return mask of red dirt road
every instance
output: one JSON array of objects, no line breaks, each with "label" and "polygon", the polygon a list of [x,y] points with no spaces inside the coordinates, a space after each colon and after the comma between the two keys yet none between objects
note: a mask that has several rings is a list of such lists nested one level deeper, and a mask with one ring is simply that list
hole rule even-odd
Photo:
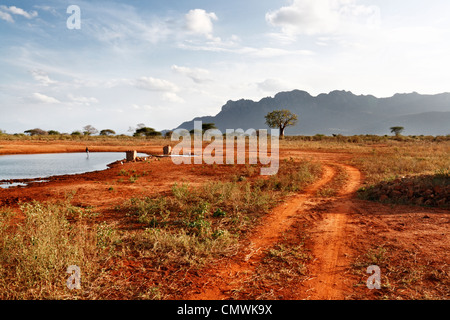
[{"label": "red dirt road", "polygon": [[361,180],[361,174],[356,168],[346,165],[341,165],[346,171],[348,175],[348,179],[344,188],[340,190],[340,193],[333,203],[331,208],[326,211],[323,215],[324,219],[319,222],[313,235],[312,240],[314,244],[312,253],[315,258],[310,268],[312,280],[307,282],[307,299],[320,300],[341,300],[345,298],[344,293],[344,286],[350,285],[345,273],[351,262],[347,255],[351,249],[345,246],[345,241],[348,237],[346,228],[348,221],[348,216],[355,213],[353,208],[355,205],[352,200],[354,193],[359,187]]},{"label": "red dirt road", "polygon": [[[325,154],[321,159],[324,169],[323,177],[301,193],[293,197],[273,210],[252,233],[244,250],[230,260],[226,260],[203,275],[205,282],[191,295],[186,298],[193,300],[209,300],[228,299],[233,290],[239,288],[244,281],[249,278],[267,250],[271,248],[279,239],[284,232],[290,228],[296,216],[302,216],[308,207],[319,204],[316,194],[319,189],[329,184],[336,175],[336,170],[326,163],[330,161]],[[357,169],[350,166],[333,162],[334,165],[338,165],[346,170],[348,177],[345,186],[339,192],[339,196],[334,200],[333,205],[327,212],[323,214],[325,218],[319,223],[314,233],[312,254],[315,258],[311,266],[312,279],[308,281],[307,288],[300,287],[293,299],[343,299],[342,289],[346,280],[341,270],[349,265],[342,253],[345,249],[343,240],[347,237],[346,230],[347,215],[351,213],[352,203],[351,198],[361,183],[361,174]],[[307,296],[303,297],[306,291]]]},{"label": "red dirt road", "polygon": [[279,238],[282,232],[288,229],[291,224],[290,218],[294,216],[302,207],[307,200],[322,186],[329,182],[333,176],[333,170],[329,167],[325,167],[324,174],[322,178],[304,191],[304,192],[294,197],[287,202],[274,209],[272,213],[266,217],[260,226],[256,228],[248,240],[248,244],[246,250],[240,253],[238,257],[234,257],[231,261],[227,261],[211,270],[209,274],[205,277],[207,280],[200,290],[187,298],[193,300],[216,300],[225,299],[229,296],[225,293],[232,291],[233,287],[237,287],[247,278],[263,255],[265,250],[271,247]]}]

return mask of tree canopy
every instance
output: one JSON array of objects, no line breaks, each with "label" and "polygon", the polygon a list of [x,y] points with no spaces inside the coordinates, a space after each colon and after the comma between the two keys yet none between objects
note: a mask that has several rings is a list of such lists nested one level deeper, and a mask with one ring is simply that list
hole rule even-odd
[{"label": "tree canopy", "polygon": [[394,126],[396,127],[392,127],[390,128],[391,132],[392,133],[396,135],[397,136],[399,136],[404,129],[404,127],[398,126]]},{"label": "tree canopy", "polygon": [[288,110],[284,109],[280,110],[276,110],[269,113],[265,116],[266,122],[267,125],[272,128],[279,128],[280,132],[280,137],[284,137],[284,132],[286,127],[296,125],[298,119],[297,115],[292,113]]},{"label": "tree canopy", "polygon": [[136,129],[135,133],[132,135],[136,137],[143,136],[149,137],[153,136],[157,136],[161,135],[161,133],[152,128],[148,127],[141,127],[137,129]]},{"label": "tree canopy", "polygon": [[32,136],[37,135],[47,135],[48,133],[48,132],[39,128],[34,128],[36,129],[30,129],[23,132]]},{"label": "tree canopy", "polygon": [[110,129],[104,129],[100,131],[100,135],[105,136],[115,135],[117,133],[114,130]]},{"label": "tree canopy", "polygon": [[83,134],[86,135],[94,135],[98,133],[98,130],[91,125],[85,125],[87,126],[83,127]]}]

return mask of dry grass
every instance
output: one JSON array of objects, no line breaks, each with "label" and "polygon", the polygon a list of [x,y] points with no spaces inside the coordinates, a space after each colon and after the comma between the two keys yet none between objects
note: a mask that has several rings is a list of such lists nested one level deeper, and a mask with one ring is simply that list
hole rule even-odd
[{"label": "dry grass", "polygon": [[[195,187],[185,184],[173,186],[170,194],[162,194],[130,199],[116,208],[116,212],[122,214],[135,228],[130,229],[106,222],[95,222],[98,215],[92,213],[92,208],[79,208],[70,204],[70,195],[66,201],[58,203],[23,203],[20,209],[25,219],[17,220],[17,213],[3,207],[0,222],[0,299],[162,299],[181,290],[184,283],[177,280],[178,272],[198,269],[207,263],[222,256],[235,254],[239,247],[238,239],[253,227],[257,220],[291,192],[301,190],[321,175],[321,164],[304,161],[283,161],[278,175],[268,178],[260,178],[258,169],[250,166],[237,171],[242,179],[236,180],[234,175],[230,175],[230,181],[216,181]],[[81,290],[69,290],[65,284],[69,276],[66,272],[69,265],[78,265],[81,270]],[[164,270],[173,270],[169,276],[164,276]],[[139,276],[140,281],[132,280]]]},{"label": "dry grass", "polygon": [[[371,265],[376,265],[380,267],[381,273],[381,290],[374,290],[373,294],[376,299],[399,300],[436,300],[447,299],[450,293],[450,276],[448,273],[448,265],[443,261],[430,263],[430,261],[424,261],[422,257],[415,252],[390,244],[369,248],[367,252],[357,257],[353,265],[353,272],[359,275],[363,279],[367,279],[367,274],[363,272]],[[366,282],[362,281],[359,286],[366,286]],[[430,290],[423,289],[430,288]]]},{"label": "dry grass", "polygon": [[69,223],[68,218],[79,213],[78,209],[67,203],[57,204],[45,204],[34,202],[23,204],[21,208],[25,216],[24,221],[13,225],[13,212],[6,210],[2,211],[0,222],[0,295],[2,299],[56,299],[77,298],[83,295],[76,290],[70,291],[65,284],[69,276],[66,272],[69,265],[76,265],[81,268],[83,282],[90,284],[98,273],[98,259],[100,259],[100,253],[97,246],[97,235],[94,229],[90,229],[81,219],[75,223]]},{"label": "dry grass", "polygon": [[428,145],[420,143],[416,144],[406,144],[400,147],[394,146],[381,150],[373,150],[368,154],[359,156],[353,160],[353,164],[361,169],[365,176],[366,184],[371,185],[386,180],[392,180],[400,176],[426,174],[433,174],[441,170],[450,168],[450,143],[445,143],[439,143]]},{"label": "dry grass", "polygon": [[292,160],[286,160],[281,163],[278,175],[262,178],[256,175],[256,170],[249,168],[250,174],[241,174],[237,180],[233,176],[231,181],[213,181],[199,187],[192,187],[187,184],[173,185],[170,195],[159,195],[140,198],[132,198],[116,209],[135,217],[140,222],[152,228],[184,229],[189,233],[201,237],[210,237],[221,233],[224,229],[234,234],[238,234],[250,227],[258,217],[268,212],[287,194],[301,190],[319,177],[321,173],[321,168],[320,164],[307,161],[296,162]]},{"label": "dry grass", "polygon": [[[308,137],[287,137],[287,139],[281,142],[280,147],[294,149],[333,152],[350,152],[352,156],[348,163],[358,168],[363,174],[365,187],[371,186],[379,183],[383,181],[390,181],[402,176],[434,174],[450,169],[450,137],[401,137],[355,136],[353,137],[324,137],[320,138]],[[325,190],[322,192],[332,194],[331,190],[328,192]]]},{"label": "dry grass", "polygon": [[305,242],[307,238],[304,227],[296,223],[294,227],[284,233],[281,239],[265,252],[265,254],[261,261],[243,283],[236,289],[232,293],[232,299],[239,300],[243,299],[248,300],[278,300],[289,299],[291,294],[308,276],[307,264],[311,259],[310,251],[305,246]]}]

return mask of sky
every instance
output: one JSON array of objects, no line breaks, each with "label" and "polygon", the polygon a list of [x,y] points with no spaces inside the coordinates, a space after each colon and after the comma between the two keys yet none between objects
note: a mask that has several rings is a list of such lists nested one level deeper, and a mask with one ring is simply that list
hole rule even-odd
[{"label": "sky", "polygon": [[[281,91],[304,90],[315,96],[335,90],[344,90],[359,94],[389,97],[397,93],[437,94],[450,91],[450,0],[251,0],[79,1],[0,1],[0,129],[10,134],[36,128],[70,133],[90,124],[98,129],[113,129],[118,134],[131,134],[131,130],[142,123],[157,130],[172,129],[198,116],[216,115],[228,100],[250,99],[255,101],[272,96]],[[73,5],[79,7],[79,13],[68,8]]]}]

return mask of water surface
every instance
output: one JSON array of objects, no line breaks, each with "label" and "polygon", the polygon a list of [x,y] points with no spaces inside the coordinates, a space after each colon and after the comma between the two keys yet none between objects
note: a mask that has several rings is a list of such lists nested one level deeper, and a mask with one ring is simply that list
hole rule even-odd
[{"label": "water surface", "polygon": [[[107,165],[118,160],[125,159],[125,152],[91,152],[89,156],[85,153],[63,153],[41,154],[11,155],[4,155],[0,156],[0,180],[8,180],[29,179],[44,178],[58,175],[77,174],[107,169]],[[148,156],[144,154],[137,154],[142,157]]]}]

